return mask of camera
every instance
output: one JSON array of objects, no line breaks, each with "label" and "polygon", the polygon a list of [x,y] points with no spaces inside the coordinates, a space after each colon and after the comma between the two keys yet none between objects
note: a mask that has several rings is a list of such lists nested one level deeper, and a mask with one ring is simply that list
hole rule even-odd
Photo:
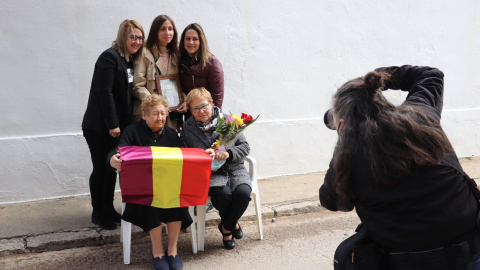
[{"label": "camera", "polygon": [[332,129],[330,130],[335,130],[337,129],[334,122],[333,113],[332,109],[330,109],[326,111],[324,115],[324,122],[327,128]]}]

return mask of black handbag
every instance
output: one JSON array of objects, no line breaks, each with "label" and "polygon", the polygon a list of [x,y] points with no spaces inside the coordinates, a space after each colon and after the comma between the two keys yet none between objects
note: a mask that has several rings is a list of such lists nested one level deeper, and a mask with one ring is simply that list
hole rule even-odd
[{"label": "black handbag", "polygon": [[362,228],[362,223],[356,228],[356,233],[340,243],[335,252],[334,257],[334,270],[380,270],[385,269],[386,257],[386,252],[381,249],[378,245],[371,240],[366,230]]}]

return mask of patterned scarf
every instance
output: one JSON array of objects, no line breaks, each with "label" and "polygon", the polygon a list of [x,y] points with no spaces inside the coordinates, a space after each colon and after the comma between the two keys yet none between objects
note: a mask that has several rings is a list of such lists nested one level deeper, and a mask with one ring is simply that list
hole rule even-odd
[{"label": "patterned scarf", "polygon": [[200,129],[204,132],[206,132],[210,133],[210,132],[214,131],[216,125],[218,120],[217,119],[218,115],[222,114],[221,113],[220,109],[218,107],[214,106],[212,112],[212,114],[210,124],[208,124],[208,125],[202,122],[198,121],[197,122],[198,125]]}]

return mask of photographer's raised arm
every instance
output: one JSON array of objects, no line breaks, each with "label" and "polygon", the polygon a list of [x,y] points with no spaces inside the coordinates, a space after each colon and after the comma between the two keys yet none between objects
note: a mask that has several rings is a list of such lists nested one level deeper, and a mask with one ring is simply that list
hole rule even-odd
[{"label": "photographer's raised arm", "polygon": [[444,73],[438,69],[426,66],[415,66],[405,65],[399,67],[395,66],[389,67],[377,68],[376,71],[383,71],[390,74],[390,78],[385,83],[386,88],[394,90],[408,91],[408,95],[405,102],[414,103],[431,106],[436,109],[440,116],[443,106]]},{"label": "photographer's raised arm", "polygon": [[334,183],[333,169],[331,167],[332,165],[330,164],[330,168],[328,169],[324,179],[324,183],[319,190],[319,198],[322,206],[331,211],[350,211],[354,209],[354,204],[352,200],[345,196],[338,194],[336,191]]}]

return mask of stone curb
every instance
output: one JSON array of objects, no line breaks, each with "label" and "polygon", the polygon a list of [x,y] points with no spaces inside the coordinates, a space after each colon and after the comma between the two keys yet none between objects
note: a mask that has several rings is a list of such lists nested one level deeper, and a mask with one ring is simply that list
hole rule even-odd
[{"label": "stone curb", "polygon": [[[77,231],[63,231],[31,236],[18,237],[7,239],[0,239],[0,257],[8,255],[26,253],[52,251],[82,247],[89,246],[98,246],[111,243],[118,243],[120,239],[120,228],[110,231],[97,228],[88,228]],[[304,201],[302,202],[295,202],[287,204],[271,205],[262,205],[262,222],[270,220],[274,221],[274,217],[289,216],[311,212],[320,211],[325,208],[320,206],[319,201]],[[206,226],[216,226],[220,220],[215,210],[206,214]],[[241,220],[246,221],[256,221],[255,209],[253,205],[250,205]],[[136,226],[132,226],[132,240],[138,239],[149,235]]]}]

